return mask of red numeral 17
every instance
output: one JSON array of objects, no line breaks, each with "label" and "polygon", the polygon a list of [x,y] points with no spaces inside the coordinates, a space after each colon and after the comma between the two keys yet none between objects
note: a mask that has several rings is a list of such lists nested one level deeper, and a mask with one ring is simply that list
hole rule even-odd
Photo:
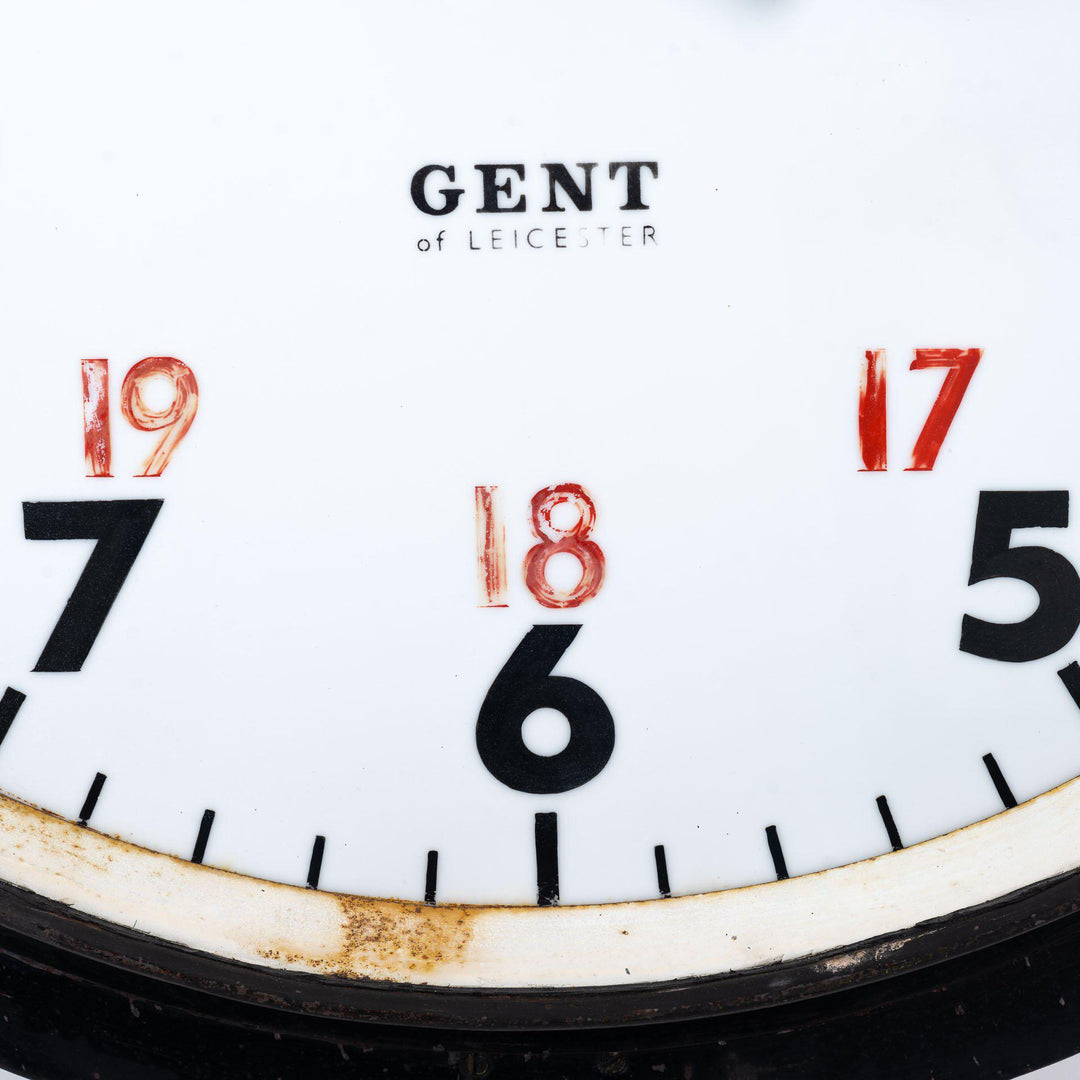
[{"label": "red numeral 17", "polygon": [[[929,471],[933,469],[939,452],[982,355],[981,348],[964,349],[916,349],[910,371],[941,367],[947,371],[943,384],[914,447],[910,463],[905,471]],[[887,471],[886,432],[886,350],[867,350],[863,362],[858,411],[860,448],[863,467],[861,471]]]},{"label": "red numeral 17", "polygon": [[[170,357],[148,357],[134,365],[125,376],[121,391],[121,407],[124,417],[131,426],[140,431],[164,431],[163,436],[145,462],[139,476],[160,476],[168,464],[175,449],[190,429],[198,408],[198,387],[192,370],[180,360]],[[82,366],[84,432],[87,475],[93,477],[111,477],[111,435],[108,393],[109,379],[109,361],[105,359],[83,359]],[[172,397],[163,409],[152,408],[145,400],[147,385],[152,380],[171,382]]]}]

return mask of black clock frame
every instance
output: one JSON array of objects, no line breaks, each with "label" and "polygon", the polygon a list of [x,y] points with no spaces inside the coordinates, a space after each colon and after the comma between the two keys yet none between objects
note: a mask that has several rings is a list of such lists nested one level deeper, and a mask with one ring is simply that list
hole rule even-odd
[{"label": "black clock frame", "polygon": [[493,1080],[594,1076],[655,1077],[870,1077],[881,1080],[1012,1078],[1080,1051],[1080,874],[1073,873],[978,909],[846,952],[744,974],[659,985],[549,993],[476,992],[397,988],[257,969],[200,954],[104,924],[14,887],[0,886],[0,1066],[39,1080],[142,1080],[165,1077],[278,1080],[343,1077],[489,1078]]}]

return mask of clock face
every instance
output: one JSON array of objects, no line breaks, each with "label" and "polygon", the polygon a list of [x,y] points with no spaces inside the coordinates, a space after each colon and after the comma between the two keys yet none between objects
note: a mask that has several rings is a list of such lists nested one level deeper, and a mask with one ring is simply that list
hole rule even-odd
[{"label": "clock face", "polygon": [[[254,965],[438,986],[575,988],[717,975],[837,950],[990,903],[1077,868],[1074,777],[1080,770],[1080,522],[1070,523],[1070,491],[1079,486],[1072,320],[1078,251],[1075,9],[982,0],[978,5],[674,3],[529,8],[437,6],[154,15],[117,5],[11,12],[2,63],[0,473],[0,731],[4,880],[124,928]],[[388,949],[358,896],[386,901],[385,918],[416,920],[426,953]],[[368,944],[336,947],[359,918]]]}]

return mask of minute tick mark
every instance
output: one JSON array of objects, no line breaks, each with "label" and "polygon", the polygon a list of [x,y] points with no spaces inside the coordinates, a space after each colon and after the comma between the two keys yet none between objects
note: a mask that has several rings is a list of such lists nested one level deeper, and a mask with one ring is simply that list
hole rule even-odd
[{"label": "minute tick mark", "polygon": [[659,893],[662,898],[670,898],[671,894],[665,850],[664,845],[655,845],[654,852]]},{"label": "minute tick mark", "polygon": [[211,828],[215,818],[215,811],[206,808],[202,818],[191,860],[194,864],[202,864],[204,859]]},{"label": "minute tick mark", "polygon": [[893,851],[898,851],[904,847],[885,795],[879,795],[876,801],[877,807],[885,827],[887,835]]},{"label": "minute tick mark", "polygon": [[559,901],[558,831],[557,814],[553,813],[536,813],[535,818],[535,838],[538,906],[557,906]]},{"label": "minute tick mark", "polygon": [[433,850],[428,852],[427,857],[425,888],[425,903],[431,905],[436,904],[436,898],[438,863],[438,851]]},{"label": "minute tick mark", "polygon": [[988,753],[982,758],[1005,809],[1010,809],[1017,806],[1017,801],[1002,773],[992,753]]},{"label": "minute tick mark", "polygon": [[771,856],[774,864],[777,880],[786,880],[789,876],[785,859],[779,838],[776,825],[771,825],[766,828],[766,836]]},{"label": "minute tick mark", "polygon": [[1080,708],[1080,664],[1074,661],[1057,672],[1059,677],[1071,696],[1075,704]]},{"label": "minute tick mark", "polygon": [[78,817],[78,824],[85,826],[93,813],[107,778],[105,774],[98,772],[95,777],[88,792]]},{"label": "minute tick mark", "polygon": [[314,840],[307,877],[307,888],[314,890],[318,889],[325,846],[325,836],[317,835]]},{"label": "minute tick mark", "polygon": [[0,700],[0,743],[5,738],[20,709],[26,698],[26,695],[8,686]]}]

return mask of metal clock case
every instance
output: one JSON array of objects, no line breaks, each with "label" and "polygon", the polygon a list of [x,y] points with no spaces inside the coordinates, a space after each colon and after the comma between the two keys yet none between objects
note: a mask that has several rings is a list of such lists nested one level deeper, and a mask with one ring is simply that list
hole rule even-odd
[{"label": "metal clock case", "polygon": [[[795,1077],[878,1076],[1012,1077],[1078,1051],[1075,1010],[1079,937],[1076,915],[1042,923],[1052,913],[1047,897],[1076,895],[1065,881],[1037,903],[1040,915],[1016,920],[1023,903],[1014,904],[1013,928],[1026,931],[945,963],[923,965],[897,975],[904,962],[888,965],[892,978],[796,1004],[741,1010],[731,997],[731,1009],[707,1021],[551,1030],[540,1032],[457,1032],[427,1025],[386,1027],[328,1017],[324,996],[318,1011],[305,1007],[295,985],[304,977],[277,979],[276,998],[249,984],[241,994],[215,995],[224,968],[235,979],[260,975],[207,957],[179,958],[189,974],[199,975],[179,986],[175,966],[179,952],[159,942],[140,945],[141,971],[115,966],[116,934],[40,901],[7,895],[8,922],[13,916],[31,932],[0,932],[0,984],[8,1001],[1,1061],[8,1068],[39,1077],[95,1075],[112,1080],[145,1076],[387,1076],[463,1077],[649,1076],[668,1071],[690,1077],[772,1075]],[[487,1005],[494,1023],[501,1014],[498,996],[488,995]],[[1066,899],[1054,914],[1065,912],[1074,902]]]},{"label": "metal clock case", "polygon": [[[1080,542],[1070,521],[1078,386],[1071,346],[1076,269],[1075,10],[1058,0],[1024,8],[998,0],[915,11],[903,4],[609,3],[509,11],[485,0],[462,12],[426,2],[384,12],[331,3],[308,12],[63,6],[63,17],[11,7],[1,47],[0,592],[1,978],[27,989],[10,1060],[40,1074],[70,1075],[70,1029],[56,1025],[52,1063],[27,1009],[49,1017],[80,988],[94,1014],[93,1055],[190,1076],[208,1046],[224,1075],[243,1073],[227,1032],[242,1030],[283,1075],[309,1050],[380,1043],[379,1068],[459,1069],[541,1070],[524,1056],[541,1044],[593,1069],[860,1068],[860,1039],[881,1038],[874,1067],[1008,1076],[1067,1052],[1080,821]],[[892,1054],[904,1024],[918,1024],[934,1045]],[[115,1005],[148,1003],[162,1024],[129,1026]],[[1030,1037],[993,1025],[1012,1007]]]}]

